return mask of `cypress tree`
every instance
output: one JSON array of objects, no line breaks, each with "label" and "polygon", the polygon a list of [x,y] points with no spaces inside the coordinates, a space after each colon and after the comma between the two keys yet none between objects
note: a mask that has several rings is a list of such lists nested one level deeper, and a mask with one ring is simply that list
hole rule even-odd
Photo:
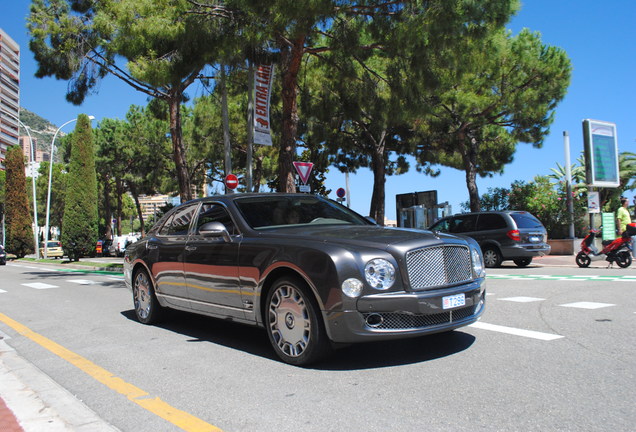
[{"label": "cypress tree", "polygon": [[89,117],[83,114],[78,117],[71,143],[71,154],[68,172],[66,198],[62,223],[62,242],[64,250],[71,261],[77,261],[82,257],[88,256],[94,249],[98,236],[98,229],[97,182],[95,166],[95,155],[92,130]]},{"label": "cypress tree", "polygon": [[6,202],[6,213],[5,217],[7,238],[6,239],[6,251],[15,254],[18,258],[22,258],[26,255],[34,252],[34,237],[32,225],[32,219],[27,192],[24,159],[23,152],[19,146],[12,146],[8,151],[6,155],[6,192],[5,196]]}]

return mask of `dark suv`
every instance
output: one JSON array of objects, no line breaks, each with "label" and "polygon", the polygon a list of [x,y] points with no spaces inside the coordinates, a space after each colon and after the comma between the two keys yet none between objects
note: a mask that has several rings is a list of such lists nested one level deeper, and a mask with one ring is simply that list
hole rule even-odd
[{"label": "dark suv", "polygon": [[550,254],[550,246],[547,242],[547,234],[546,230],[540,221],[530,213],[523,211],[489,211],[484,212],[460,214],[444,218],[438,221],[429,228],[430,230],[464,235],[474,238],[481,246],[486,267],[499,267],[504,260],[513,260],[516,265],[522,267],[529,265],[534,257]]}]

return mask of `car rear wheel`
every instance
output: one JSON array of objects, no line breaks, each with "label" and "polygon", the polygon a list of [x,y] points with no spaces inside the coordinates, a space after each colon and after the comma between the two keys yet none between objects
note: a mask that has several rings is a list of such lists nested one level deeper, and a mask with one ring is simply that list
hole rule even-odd
[{"label": "car rear wheel", "polygon": [[331,352],[331,346],[326,334],[317,304],[305,282],[295,277],[283,277],[275,282],[267,296],[265,323],[269,339],[276,353],[284,362],[295,365],[306,365],[320,360]]},{"label": "car rear wheel", "polygon": [[521,258],[513,260],[515,264],[519,267],[527,267],[532,261],[532,257],[528,257],[524,258]]},{"label": "car rear wheel", "polygon": [[502,259],[501,252],[500,254],[499,250],[492,246],[488,246],[483,249],[483,256],[484,262],[486,267],[491,268],[498,267],[501,265]]},{"label": "car rear wheel", "polygon": [[575,260],[578,266],[582,268],[588,268],[591,262],[591,258],[586,254],[582,252],[579,252],[576,257]]},{"label": "car rear wheel", "polygon": [[135,273],[133,280],[133,296],[134,308],[137,319],[142,323],[147,324],[151,324],[157,322],[161,317],[163,310],[156,297],[153,284],[145,270],[140,270]]}]

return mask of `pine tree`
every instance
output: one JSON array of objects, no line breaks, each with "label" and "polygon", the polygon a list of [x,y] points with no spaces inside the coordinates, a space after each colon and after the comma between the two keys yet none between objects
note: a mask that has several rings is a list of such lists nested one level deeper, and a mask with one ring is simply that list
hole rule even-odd
[{"label": "pine tree", "polygon": [[78,117],[76,128],[73,135],[65,204],[62,226],[62,242],[64,250],[71,261],[77,261],[82,257],[88,256],[95,246],[98,236],[97,183],[95,165],[95,155],[92,130],[89,117],[83,114]]},{"label": "pine tree", "polygon": [[21,148],[18,146],[13,146],[8,151],[6,155],[6,212],[5,221],[7,229],[6,233],[7,235],[6,248],[8,252],[15,254],[18,258],[22,258],[28,254],[34,253],[34,237],[32,225],[32,219],[30,211],[26,185],[24,158]]}]

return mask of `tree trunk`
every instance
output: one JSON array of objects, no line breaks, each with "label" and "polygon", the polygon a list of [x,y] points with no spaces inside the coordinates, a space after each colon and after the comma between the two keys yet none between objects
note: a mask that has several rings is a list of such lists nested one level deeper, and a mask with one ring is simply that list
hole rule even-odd
[{"label": "tree trunk", "polygon": [[145,234],[145,227],[142,208],[139,200],[139,196],[136,190],[136,187],[134,183],[130,182],[128,185],[131,193],[134,199],[135,204],[139,220],[140,220],[140,232],[143,237]]},{"label": "tree trunk", "polygon": [[123,181],[117,177],[115,181],[116,185],[117,202],[116,217],[116,231],[117,235],[121,235],[121,226],[123,207],[122,197],[124,193]]},{"label": "tree trunk", "polygon": [[173,147],[173,159],[174,159],[181,203],[184,203],[192,199],[192,191],[190,179],[186,162],[186,154],[183,142],[180,112],[180,105],[182,93],[175,90],[171,92],[171,96],[168,100],[170,116],[170,127],[171,139]]},{"label": "tree trunk", "polygon": [[375,140],[375,151],[373,152],[371,166],[374,177],[373,189],[370,210],[370,216],[375,219],[379,225],[384,226],[385,208],[385,190],[386,172],[385,139],[386,133],[383,132],[379,142]]},{"label": "tree trunk", "polygon": [[298,121],[297,104],[297,79],[304,51],[305,36],[304,35],[293,40],[291,46],[284,38],[279,38],[279,46],[281,50],[282,101],[282,120],[281,143],[279,157],[279,192],[295,192],[296,188],[295,184],[293,162],[296,157],[296,138]]},{"label": "tree trunk", "polygon": [[466,137],[465,141],[466,145],[466,151],[464,151],[462,155],[466,174],[466,182],[469,195],[470,206],[471,212],[476,212],[480,211],[480,199],[476,182],[477,172],[477,151],[476,147],[477,145],[475,139]]},{"label": "tree trunk", "polygon": [[112,238],[112,208],[110,203],[111,201],[111,186],[109,176],[105,176],[102,180],[103,180],[104,203],[105,221],[105,234],[104,238],[108,239]]}]

